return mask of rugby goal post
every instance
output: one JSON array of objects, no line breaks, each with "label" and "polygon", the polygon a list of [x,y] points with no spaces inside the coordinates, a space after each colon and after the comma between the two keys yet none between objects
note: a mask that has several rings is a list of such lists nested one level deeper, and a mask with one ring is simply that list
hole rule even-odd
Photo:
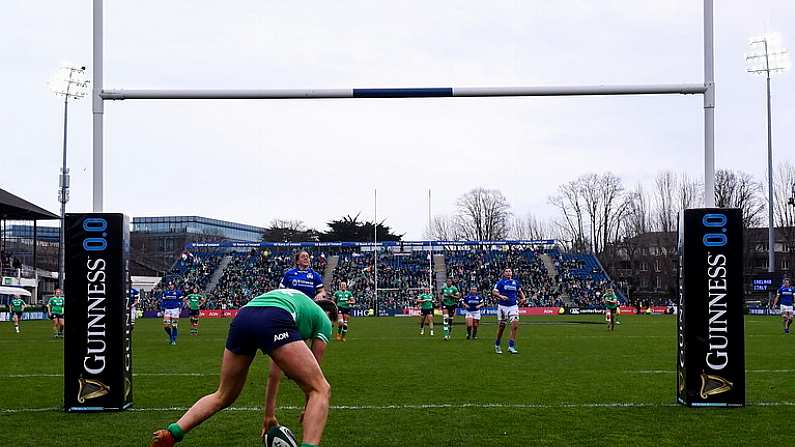
[{"label": "rugby goal post", "polygon": [[282,99],[332,99],[468,97],[597,96],[674,94],[681,95],[699,94],[704,96],[704,206],[708,208],[714,207],[714,113],[715,106],[713,14],[713,0],[703,0],[704,81],[700,83],[633,85],[536,86],[522,87],[373,88],[314,89],[104,89],[103,72],[104,65],[103,10],[103,0],[93,0],[93,64],[92,113],[93,117],[92,138],[93,159],[92,166],[92,203],[94,212],[102,213],[104,205],[103,135],[104,100],[142,100],[199,99],[212,100],[235,99],[269,100]]}]

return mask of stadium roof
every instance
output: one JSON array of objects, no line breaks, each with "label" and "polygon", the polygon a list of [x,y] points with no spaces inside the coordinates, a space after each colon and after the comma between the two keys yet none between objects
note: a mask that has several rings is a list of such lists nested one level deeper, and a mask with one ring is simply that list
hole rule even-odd
[{"label": "stadium roof", "polygon": [[59,216],[33,204],[0,188],[0,220],[50,220],[59,219]]}]

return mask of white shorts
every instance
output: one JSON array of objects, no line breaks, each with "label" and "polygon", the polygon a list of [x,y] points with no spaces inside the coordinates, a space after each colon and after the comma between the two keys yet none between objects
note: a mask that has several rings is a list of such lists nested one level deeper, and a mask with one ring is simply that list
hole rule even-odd
[{"label": "white shorts", "polygon": [[789,314],[793,314],[793,310],[794,310],[793,306],[782,305],[781,304],[780,309],[782,315]]},{"label": "white shorts", "polygon": [[171,309],[165,309],[163,314],[163,318],[166,319],[177,319],[180,317],[180,313],[181,309],[179,308],[175,308]]},{"label": "white shorts", "polygon": [[507,321],[511,322],[519,319],[518,305],[507,306],[499,305],[498,303],[497,310],[497,320],[501,322],[503,321]]},{"label": "white shorts", "polygon": [[466,316],[466,318],[477,320],[480,320],[481,318],[481,311],[479,310],[475,310],[477,311],[467,311]]},{"label": "white shorts", "polygon": [[135,306],[131,306],[130,311],[131,323],[134,323],[137,317],[137,311]]}]

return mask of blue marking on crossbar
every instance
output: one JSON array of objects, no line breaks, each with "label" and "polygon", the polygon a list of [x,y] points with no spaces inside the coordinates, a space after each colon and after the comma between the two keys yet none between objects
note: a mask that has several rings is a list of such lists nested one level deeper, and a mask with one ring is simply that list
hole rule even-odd
[{"label": "blue marking on crossbar", "polygon": [[353,98],[399,98],[422,97],[453,97],[453,88],[366,88],[364,89],[353,89]]}]

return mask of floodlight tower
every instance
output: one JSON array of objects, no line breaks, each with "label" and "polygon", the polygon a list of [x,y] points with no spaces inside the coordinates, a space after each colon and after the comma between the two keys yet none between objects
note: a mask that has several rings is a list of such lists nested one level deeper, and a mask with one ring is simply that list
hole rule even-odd
[{"label": "floodlight tower", "polygon": [[59,178],[59,186],[58,199],[61,204],[60,214],[59,249],[59,275],[58,280],[59,288],[63,289],[64,284],[65,252],[64,248],[65,244],[64,229],[65,206],[69,198],[69,171],[67,167],[67,141],[68,105],[70,99],[75,100],[83,98],[87,93],[89,81],[85,77],[85,66],[79,67],[64,63],[49,83],[50,90],[57,95],[64,96],[63,144],[62,168]]},{"label": "floodlight tower", "polygon": [[771,109],[771,75],[786,71],[791,65],[788,52],[781,44],[781,36],[777,33],[771,33],[749,39],[749,52],[746,56],[746,66],[747,72],[765,76],[767,91],[767,132],[768,154],[768,223],[769,227],[768,236],[768,273],[775,272],[775,238],[774,215],[772,140]]}]

